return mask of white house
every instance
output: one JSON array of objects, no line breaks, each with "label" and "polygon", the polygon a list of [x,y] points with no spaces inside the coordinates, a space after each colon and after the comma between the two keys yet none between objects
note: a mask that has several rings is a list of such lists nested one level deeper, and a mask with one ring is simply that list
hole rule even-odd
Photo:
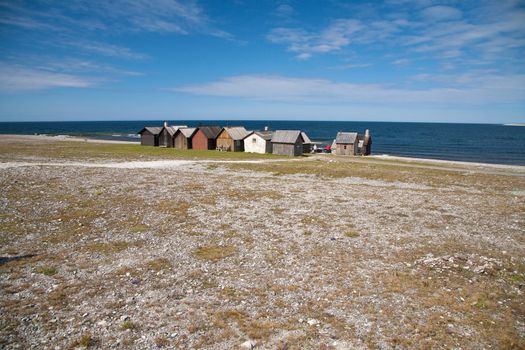
[{"label": "white house", "polygon": [[244,151],[252,153],[272,153],[272,146],[271,139],[274,132],[266,131],[254,131],[247,135],[244,139]]}]

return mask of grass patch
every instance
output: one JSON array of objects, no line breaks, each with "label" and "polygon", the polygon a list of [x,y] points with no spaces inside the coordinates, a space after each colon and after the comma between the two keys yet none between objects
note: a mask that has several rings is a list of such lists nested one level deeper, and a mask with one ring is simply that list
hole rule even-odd
[{"label": "grass patch", "polygon": [[48,276],[51,276],[56,274],[57,273],[57,269],[55,267],[51,266],[43,266],[36,269],[35,272]]},{"label": "grass patch", "polygon": [[233,246],[227,246],[218,245],[216,246],[205,246],[199,247],[192,252],[194,256],[200,259],[212,261],[217,261],[224,258],[234,255],[237,249]]},{"label": "grass patch", "polygon": [[343,234],[347,237],[351,238],[355,238],[360,236],[358,232],[354,231],[347,231]]},{"label": "grass patch", "polygon": [[71,343],[70,346],[71,349],[80,348],[87,348],[92,347],[96,345],[96,340],[89,334],[85,334],[80,337]]},{"label": "grass patch", "polygon": [[152,270],[158,272],[162,270],[167,270],[171,269],[172,265],[170,261],[168,259],[164,258],[158,258],[151,260],[146,263],[146,267],[150,270]]},{"label": "grass patch", "polygon": [[132,226],[129,231],[132,233],[140,233],[145,232],[150,228],[146,225],[142,224],[138,224],[133,226]]},{"label": "grass patch", "polygon": [[127,320],[120,324],[121,329],[126,330],[134,330],[138,328],[138,326],[133,322],[129,320]]}]

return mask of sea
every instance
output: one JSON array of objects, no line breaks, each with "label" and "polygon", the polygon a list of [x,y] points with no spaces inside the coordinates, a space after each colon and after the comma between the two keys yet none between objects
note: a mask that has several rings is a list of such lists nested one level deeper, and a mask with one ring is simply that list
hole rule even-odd
[{"label": "sea", "polygon": [[[248,130],[262,130],[266,127],[270,130],[290,129],[304,131],[313,140],[321,145],[331,144],[339,131],[364,133],[368,128],[372,137],[372,154],[460,161],[518,165],[525,165],[525,126],[517,126],[490,124],[427,123],[348,121],[287,121],[265,120],[237,120],[233,121],[223,120],[204,121],[192,120],[168,121],[169,125],[186,125],[190,127],[206,125],[233,126],[243,126]],[[149,121],[102,121],[48,122],[0,122],[0,134],[30,134],[67,135],[112,140],[139,141],[137,132],[145,126],[162,126],[164,121],[147,120]]]}]

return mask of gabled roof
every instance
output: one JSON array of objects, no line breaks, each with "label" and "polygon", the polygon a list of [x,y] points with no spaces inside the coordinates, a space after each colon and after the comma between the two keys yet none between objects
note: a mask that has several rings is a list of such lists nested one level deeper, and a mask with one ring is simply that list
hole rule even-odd
[{"label": "gabled roof", "polygon": [[157,135],[161,133],[162,127],[144,127],[144,128],[137,133],[137,134],[141,134],[145,131],[147,131],[154,135]]},{"label": "gabled roof", "polygon": [[178,132],[182,133],[184,137],[189,138],[193,135],[196,130],[196,128],[190,128],[184,127],[186,128],[179,128]]},{"label": "gabled roof", "polygon": [[271,141],[273,143],[279,143],[294,144],[300,137],[302,141],[301,132],[302,131],[296,130],[277,130],[273,135]]},{"label": "gabled roof", "polygon": [[[171,136],[174,136],[178,129],[182,128],[186,128],[188,126],[184,125],[178,125],[176,126],[169,126],[161,128],[163,129],[165,128]],[[162,133],[162,130],[161,131]]]},{"label": "gabled roof", "polygon": [[223,130],[225,130],[228,134],[233,140],[241,140],[245,138],[249,133],[244,127],[224,127]]},{"label": "gabled roof", "polygon": [[205,136],[209,139],[215,139],[218,135],[222,129],[218,126],[200,126],[202,127],[198,127],[197,129],[203,132]]},{"label": "gabled roof", "polygon": [[309,144],[313,143],[312,142],[306,134],[305,132],[301,132],[301,135],[303,139],[303,143]]},{"label": "gabled roof", "polygon": [[272,137],[274,133],[273,131],[249,131],[247,135],[243,138],[245,139],[252,135],[257,135],[266,141],[271,141]]},{"label": "gabled roof", "polygon": [[354,132],[338,132],[336,138],[336,144],[354,144],[356,141],[358,135]]}]

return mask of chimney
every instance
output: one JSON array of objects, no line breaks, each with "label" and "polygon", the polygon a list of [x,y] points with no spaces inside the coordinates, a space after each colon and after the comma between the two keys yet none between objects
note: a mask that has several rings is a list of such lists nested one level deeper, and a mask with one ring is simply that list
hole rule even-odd
[{"label": "chimney", "polygon": [[369,129],[366,129],[365,132],[365,137],[369,137]]},{"label": "chimney", "polygon": [[168,127],[168,124],[165,120],[164,123],[164,127]]},{"label": "chimney", "polygon": [[264,131],[268,131],[269,130],[268,126],[265,126],[264,129]]}]

